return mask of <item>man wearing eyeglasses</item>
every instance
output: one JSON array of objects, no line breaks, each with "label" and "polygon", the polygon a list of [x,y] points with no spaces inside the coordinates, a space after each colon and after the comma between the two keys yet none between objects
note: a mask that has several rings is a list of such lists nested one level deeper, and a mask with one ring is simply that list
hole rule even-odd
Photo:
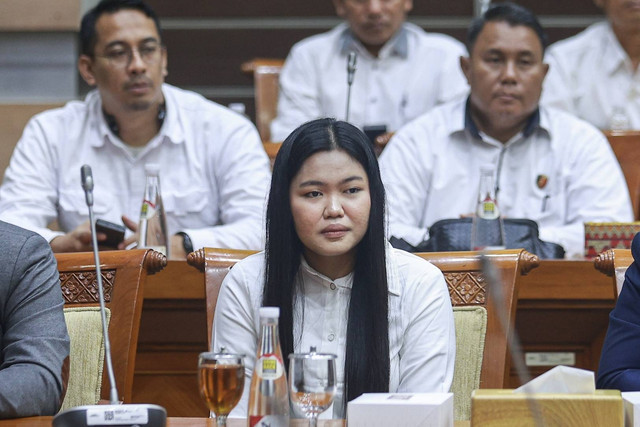
[{"label": "man wearing eyeglasses", "polygon": [[[89,85],[97,87],[81,102],[70,102],[65,107],[40,114],[31,120],[15,150],[0,191],[0,218],[42,234],[56,252],[86,251],[91,249],[87,209],[80,181],[80,166],[87,163],[93,168],[96,217],[117,223],[122,222],[130,229],[120,249],[136,241],[137,222],[145,186],[144,164],[159,163],[163,198],[171,241],[172,258],[183,258],[189,251],[205,246],[260,249],[264,198],[270,178],[269,163],[255,128],[247,119],[194,93],[182,90],[164,83],[167,72],[167,53],[162,41],[158,18],[150,7],[140,0],[103,0],[83,17],[80,35],[81,53],[78,63],[79,73]],[[61,232],[49,230],[46,226],[56,219]],[[107,237],[99,234],[99,241]]]}]

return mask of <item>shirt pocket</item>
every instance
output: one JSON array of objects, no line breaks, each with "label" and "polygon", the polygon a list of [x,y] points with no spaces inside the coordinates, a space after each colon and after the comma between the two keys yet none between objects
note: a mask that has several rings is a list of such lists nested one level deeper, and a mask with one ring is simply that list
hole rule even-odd
[{"label": "shirt pocket", "polygon": [[[59,204],[61,212],[79,216],[82,217],[88,217],[88,207],[87,207],[85,194],[81,191],[67,190],[61,190],[59,196]],[[97,216],[104,215],[114,207],[114,197],[110,193],[94,191],[93,198],[93,210]]]},{"label": "shirt pocket", "polygon": [[526,205],[529,213],[528,218],[538,221],[550,218],[557,215],[558,205],[558,196],[557,192],[558,184],[558,177],[543,173],[540,173],[535,176],[528,192],[527,201]]},{"label": "shirt pocket", "polygon": [[214,211],[213,207],[211,205],[209,192],[204,190],[195,189],[179,193],[169,193],[163,194],[163,199],[165,210],[178,218],[183,217],[198,215],[202,214],[206,210]]}]

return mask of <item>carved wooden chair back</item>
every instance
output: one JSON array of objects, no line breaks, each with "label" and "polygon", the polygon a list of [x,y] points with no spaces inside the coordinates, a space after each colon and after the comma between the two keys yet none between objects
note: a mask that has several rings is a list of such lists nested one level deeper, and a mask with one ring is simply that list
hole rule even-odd
[{"label": "carved wooden chair back", "polygon": [[599,254],[594,260],[594,267],[601,272],[612,278],[614,300],[616,299],[620,293],[624,280],[625,275],[627,268],[634,262],[630,249],[609,249]]},{"label": "carved wooden chair back", "polygon": [[[523,250],[494,251],[490,255],[502,277],[501,289],[504,301],[501,308],[495,294],[487,289],[481,269],[479,254],[471,252],[417,253],[442,270],[448,284],[453,306],[481,305],[487,309],[487,331],[485,343],[485,355],[482,366],[481,388],[502,388],[508,385],[510,362],[507,346],[507,335],[499,323],[498,310],[502,310],[506,313],[510,334],[515,323],[515,317],[517,297],[517,278],[539,265],[538,257]],[[234,264],[255,251],[208,248],[202,248],[188,255],[188,263],[205,273],[205,282],[207,306],[208,340],[210,348],[213,318],[220,287],[225,276]]]},{"label": "carved wooden chair back", "polygon": [[[147,275],[153,274],[163,269],[166,265],[166,256],[156,251],[139,249],[127,251],[103,251],[100,255],[101,271],[105,304],[111,313],[109,332],[113,365],[117,387],[122,400],[126,403],[131,401],[136,349],[143,301],[143,288]],[[97,280],[93,252],[67,253],[56,254],[61,285],[66,308],[75,307],[99,307]],[[102,399],[109,399],[109,385],[108,374],[104,368],[101,392]]]},{"label": "carved wooden chair back", "polygon": [[[417,253],[416,255],[428,260],[442,271],[445,277],[453,306],[483,306],[487,311],[487,327],[480,379],[480,388],[506,388],[509,383],[510,357],[508,347],[508,337],[514,330],[518,290],[518,277],[527,273],[539,265],[538,257],[522,249],[491,251],[489,257],[501,275],[500,292],[487,288],[478,252],[447,252]],[[504,313],[509,331],[504,331],[500,322],[500,310]]]},{"label": "carved wooden chair back", "polygon": [[254,92],[256,116],[256,125],[261,138],[265,142],[271,140],[270,129],[271,121],[277,116],[277,106],[279,87],[279,75],[284,62],[282,59],[264,58],[257,58],[241,64],[241,70],[246,73],[253,75],[254,85]]},{"label": "carved wooden chair back", "polygon": [[640,169],[638,166],[640,163],[640,131],[607,131],[605,134],[617,158],[623,172],[626,181],[630,196],[634,213],[634,217],[636,221],[640,220]]},{"label": "carved wooden chair back", "polygon": [[190,253],[187,258],[187,262],[191,265],[204,273],[207,316],[207,337],[208,347],[211,348],[211,344],[213,320],[218,297],[222,282],[233,265],[242,259],[256,252],[257,251],[213,248],[205,247]]}]

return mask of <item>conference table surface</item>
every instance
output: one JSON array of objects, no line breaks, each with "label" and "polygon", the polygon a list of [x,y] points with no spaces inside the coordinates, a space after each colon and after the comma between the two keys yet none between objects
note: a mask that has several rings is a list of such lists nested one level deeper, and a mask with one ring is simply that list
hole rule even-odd
[{"label": "conference table surface", "polygon": [[[0,427],[51,427],[53,417],[29,417],[20,419],[0,420]],[[168,417],[166,427],[216,427],[215,419],[209,418],[178,417]],[[345,425],[344,420],[321,420],[318,424],[319,427],[342,427]],[[246,419],[227,419],[227,427],[246,427]],[[291,426],[298,426],[302,427],[308,425],[307,420],[295,420],[290,423]],[[455,427],[465,427],[470,425],[469,421],[456,421],[454,424]]]}]

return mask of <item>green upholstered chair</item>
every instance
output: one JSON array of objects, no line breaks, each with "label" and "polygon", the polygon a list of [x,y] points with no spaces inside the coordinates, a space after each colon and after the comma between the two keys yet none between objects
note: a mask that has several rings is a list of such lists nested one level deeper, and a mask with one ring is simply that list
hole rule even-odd
[{"label": "green upholstered chair", "polygon": [[[96,269],[92,252],[56,254],[63,297],[65,301],[65,317],[69,330],[71,345],[68,387],[63,403],[63,409],[81,405],[94,404],[99,400],[109,400],[109,384],[108,375],[102,367],[104,359],[103,341],[99,309]],[[131,402],[132,388],[137,343],[143,299],[143,289],[147,275],[160,271],[166,264],[166,256],[158,252],[149,249],[125,251],[105,251],[100,253],[101,272],[106,306],[110,313],[109,330],[112,358],[119,398],[125,403]]]},{"label": "green upholstered chair", "polygon": [[[70,339],[70,360],[69,379],[66,392],[61,411],[80,405],[96,404],[100,399],[104,360],[104,344],[99,307],[69,307],[64,309],[64,314]],[[106,315],[109,323],[111,311],[107,308]]]},{"label": "green upholstered chair", "polygon": [[471,415],[471,391],[480,388],[480,375],[484,352],[485,338],[487,326],[487,313],[485,307],[473,306],[461,306],[453,308],[456,333],[456,356],[453,382],[451,390],[454,394],[454,416],[456,420],[469,420]]},{"label": "green upholstered chair", "polygon": [[[490,251],[488,256],[500,275],[501,281],[490,286],[486,283],[482,269],[480,257],[477,252],[437,252],[416,254],[437,266],[443,273],[449,289],[456,325],[457,352],[452,390],[454,394],[454,415],[456,420],[466,420],[470,419],[471,391],[475,388],[507,388],[509,384],[510,358],[508,347],[508,337],[514,330],[518,287],[518,278],[539,265],[538,257],[522,249]],[[475,316],[482,317],[479,313],[474,315],[458,310],[469,307],[485,309],[486,332],[482,343],[478,342],[479,336],[473,337],[482,322]],[[507,331],[502,328],[498,315],[499,311],[503,312],[507,326]],[[465,325],[458,325],[459,317],[463,313]],[[491,286],[500,286],[500,292]],[[472,354],[476,345],[478,354]],[[476,366],[479,358],[481,367]],[[503,299],[497,298],[500,293]],[[467,330],[468,326],[474,329]]]}]

